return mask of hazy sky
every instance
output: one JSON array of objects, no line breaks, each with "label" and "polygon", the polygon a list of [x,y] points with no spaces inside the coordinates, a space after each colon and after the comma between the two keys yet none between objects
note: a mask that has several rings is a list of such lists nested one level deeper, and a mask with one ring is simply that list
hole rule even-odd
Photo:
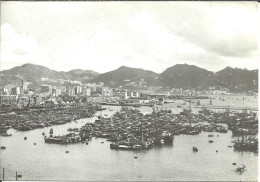
[{"label": "hazy sky", "polygon": [[122,65],[139,68],[148,69],[159,73],[171,66],[181,63],[192,64],[213,71],[218,71],[227,66],[252,69],[258,68],[258,26],[259,18],[257,2],[13,2],[1,2],[1,70],[7,69],[27,63],[39,64],[55,70],[88,69],[96,71],[100,73],[116,69]]}]

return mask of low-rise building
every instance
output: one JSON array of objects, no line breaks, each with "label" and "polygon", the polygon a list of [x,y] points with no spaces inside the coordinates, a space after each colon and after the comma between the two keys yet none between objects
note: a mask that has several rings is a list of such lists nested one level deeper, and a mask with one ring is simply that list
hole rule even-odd
[{"label": "low-rise building", "polygon": [[10,105],[17,104],[18,96],[19,95],[1,95],[0,98],[0,103],[3,105]]}]

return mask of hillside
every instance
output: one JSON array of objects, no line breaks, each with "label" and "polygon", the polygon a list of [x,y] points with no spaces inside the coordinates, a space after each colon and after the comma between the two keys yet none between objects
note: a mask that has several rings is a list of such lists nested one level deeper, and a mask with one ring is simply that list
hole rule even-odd
[{"label": "hillside", "polygon": [[92,82],[104,82],[105,85],[114,86],[123,86],[128,84],[131,82],[136,82],[140,83],[140,82],[144,83],[149,84],[153,81],[154,77],[157,76],[157,73],[150,71],[136,68],[132,68],[124,66],[122,66],[117,69],[103,74],[98,75],[97,77],[92,80]]},{"label": "hillside", "polygon": [[177,65],[170,67],[160,74],[156,82],[158,84],[164,87],[183,88],[199,88],[197,87],[206,88],[213,85],[214,85],[214,73],[198,67],[196,66],[184,64],[177,64]]},{"label": "hillside", "polygon": [[90,70],[75,69],[67,72],[52,70],[43,66],[28,64],[15,67],[9,70],[0,71],[0,84],[3,85],[14,82],[18,82],[21,78],[25,81],[33,82],[34,85],[41,85],[41,78],[47,78],[54,81],[59,79],[68,80],[77,80],[84,83],[87,82],[97,83],[102,82],[107,86],[114,87],[122,87],[131,89],[146,88],[152,86],[157,86],[173,88],[181,88],[185,89],[194,88],[207,89],[208,87],[215,86],[227,88],[234,92],[253,91],[258,92],[258,70],[251,70],[227,67],[224,69],[215,73],[198,67],[193,65],[183,64],[178,64],[168,68],[160,74],[147,70],[122,66],[115,70],[101,74]]},{"label": "hillside", "polygon": [[73,70],[66,72],[62,71],[58,71],[52,70],[43,66],[31,64],[25,64],[21,66],[17,66],[9,70],[5,70],[0,72],[1,76],[1,83],[5,83],[12,78],[12,79],[16,77],[24,79],[25,81],[36,82],[40,81],[42,77],[43,78],[47,78],[53,80],[63,79],[66,80],[75,80],[84,81],[89,79],[93,79],[94,77],[98,75],[98,73],[90,70]]},{"label": "hillside", "polygon": [[258,70],[253,70],[251,71],[246,69],[242,69],[236,68],[226,67],[226,68],[216,73],[216,85],[219,86],[227,87],[228,88],[232,91],[241,91],[252,90],[257,91],[258,87]]}]

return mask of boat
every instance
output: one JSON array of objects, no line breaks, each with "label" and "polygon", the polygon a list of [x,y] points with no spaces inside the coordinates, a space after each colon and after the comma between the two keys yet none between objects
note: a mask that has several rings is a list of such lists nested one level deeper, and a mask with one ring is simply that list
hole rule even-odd
[{"label": "boat", "polygon": [[12,134],[4,133],[2,134],[0,135],[2,136],[12,136]]},{"label": "boat", "polygon": [[209,137],[213,137],[215,136],[211,134],[209,135],[207,136]]},{"label": "boat", "polygon": [[163,138],[158,138],[154,140],[154,144],[157,145],[163,145],[165,142]]},{"label": "boat", "polygon": [[130,150],[132,147],[128,145],[119,144],[113,143],[111,145],[110,143],[110,148],[113,149],[117,149]]},{"label": "boat", "polygon": [[103,138],[107,138],[111,136],[110,134],[106,133],[97,132],[95,135],[96,137]]},{"label": "boat", "polygon": [[103,107],[99,107],[98,109],[97,107],[97,111],[100,111],[105,110],[107,109]]},{"label": "boat", "polygon": [[148,148],[149,147],[146,147],[142,145],[136,144],[132,145],[128,144],[124,143],[126,144],[120,143],[111,143],[110,146],[111,149],[115,149],[128,150],[140,150]]},{"label": "boat", "polygon": [[69,151],[66,151],[66,153],[69,153]]},{"label": "boat", "polygon": [[237,169],[238,172],[243,172],[246,168],[247,167],[243,164],[242,164],[238,166]]},{"label": "boat", "polygon": [[24,140],[27,140],[27,137],[24,137]]},{"label": "boat", "polygon": [[198,148],[197,147],[193,147],[192,149],[194,152],[198,152]]},{"label": "boat", "polygon": [[214,141],[213,140],[209,140],[209,143],[213,143]]},{"label": "boat", "polygon": [[141,104],[133,104],[133,107],[141,107]]},{"label": "boat", "polygon": [[45,143],[51,143],[62,144],[67,142],[62,139],[63,138],[57,137],[51,137],[43,139],[45,140]]},{"label": "boat", "polygon": [[252,138],[253,137],[244,138],[242,135],[242,140],[237,140],[235,141],[233,146],[235,150],[242,151],[257,151],[258,149],[258,139]]},{"label": "boat", "polygon": [[1,149],[6,149],[6,147],[5,146],[1,146]]},{"label": "boat", "polygon": [[164,140],[164,144],[168,145],[173,144],[173,140],[174,138],[172,134],[170,133],[169,133],[165,135],[163,139]]},{"label": "boat", "polygon": [[23,177],[22,176],[21,174],[16,176],[19,178]]}]

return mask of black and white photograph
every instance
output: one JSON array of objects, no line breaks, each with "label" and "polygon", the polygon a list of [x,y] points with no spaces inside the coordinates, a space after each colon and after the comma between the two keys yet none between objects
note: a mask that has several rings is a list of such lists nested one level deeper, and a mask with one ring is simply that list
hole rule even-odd
[{"label": "black and white photograph", "polygon": [[259,3],[252,1],[1,1],[0,64],[0,180],[5,181],[230,181],[258,181],[258,89],[259,47],[259,24],[260,20]]}]

